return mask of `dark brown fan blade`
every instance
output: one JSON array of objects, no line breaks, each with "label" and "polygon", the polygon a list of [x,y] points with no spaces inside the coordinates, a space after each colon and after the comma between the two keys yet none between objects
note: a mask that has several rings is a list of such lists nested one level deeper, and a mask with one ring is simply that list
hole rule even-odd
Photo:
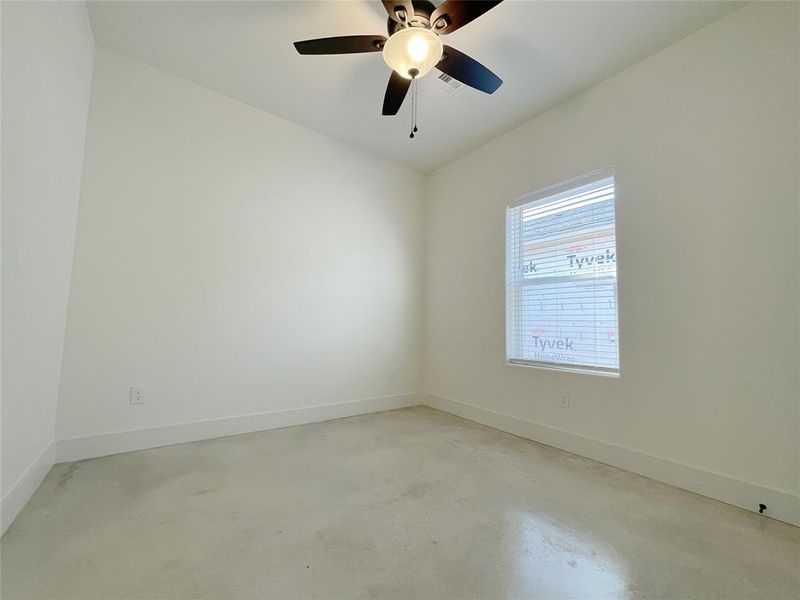
[{"label": "dark brown fan blade", "polygon": [[446,0],[432,12],[430,20],[432,30],[439,34],[449,34],[476,19],[491,9],[503,0]]},{"label": "dark brown fan blade", "polygon": [[414,16],[414,11],[413,2],[410,0],[381,0],[390,18],[399,23],[404,24]]},{"label": "dark brown fan blade", "polygon": [[326,55],[373,52],[380,52],[386,41],[385,37],[378,35],[358,35],[354,36],[346,36],[316,39],[294,42],[294,46],[301,55]]},{"label": "dark brown fan blade", "polygon": [[475,60],[450,46],[444,45],[442,59],[436,64],[436,68],[464,84],[490,95],[500,87],[502,80],[487,68]]},{"label": "dark brown fan blade", "polygon": [[386,116],[396,115],[401,107],[408,90],[411,84],[411,80],[403,77],[394,71],[392,71],[387,87],[384,99],[382,114]]}]

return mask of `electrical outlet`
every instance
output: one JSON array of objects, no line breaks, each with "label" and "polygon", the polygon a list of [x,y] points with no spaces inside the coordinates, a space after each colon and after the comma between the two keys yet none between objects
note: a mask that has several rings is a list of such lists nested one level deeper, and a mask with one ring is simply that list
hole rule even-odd
[{"label": "electrical outlet", "polygon": [[144,396],[144,391],[142,387],[136,386],[131,386],[130,390],[129,403],[131,405],[139,405],[145,403]]},{"label": "electrical outlet", "polygon": [[559,397],[558,404],[561,408],[566,409],[570,409],[570,397],[567,392],[561,391],[559,393]]},{"label": "electrical outlet", "polygon": [[393,381],[398,379],[398,371],[397,367],[391,367],[389,371],[389,380]]}]

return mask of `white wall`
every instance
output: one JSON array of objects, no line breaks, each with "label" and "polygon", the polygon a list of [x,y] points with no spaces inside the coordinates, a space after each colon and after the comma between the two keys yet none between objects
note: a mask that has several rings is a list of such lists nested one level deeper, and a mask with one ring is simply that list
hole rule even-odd
[{"label": "white wall", "polygon": [[[771,495],[782,518],[798,520],[800,464],[798,421],[798,169],[800,158],[798,143],[798,4],[755,3],[745,7],[432,174],[429,193],[424,386],[432,404],[480,419],[524,423],[551,443],[581,449],[626,466],[669,480],[669,469],[696,482],[685,485],[733,502],[736,494],[777,492]],[[522,194],[608,165],[616,169],[621,364],[622,378],[614,379],[505,365],[504,337],[504,210],[507,203]],[[559,390],[572,394],[572,410],[557,407]]]},{"label": "white wall", "polygon": [[85,5],[81,2],[40,3],[32,2],[2,2],[2,320],[2,478],[2,528],[3,532],[52,465],[54,429],[79,194],[80,179],[92,70],[94,45]]},{"label": "white wall", "polygon": [[[375,158],[329,138],[98,47],[85,154],[85,162],[57,428],[61,460],[183,440],[185,429],[170,427],[154,436],[143,433],[118,447],[103,434],[413,393],[420,389],[421,223],[424,178],[415,172]],[[201,437],[262,427],[266,421],[247,417],[234,428],[198,425],[188,437]],[[131,384],[145,387],[146,405],[128,406],[128,395]],[[322,411],[321,417],[341,414]],[[397,367],[396,380],[388,376]]]}]

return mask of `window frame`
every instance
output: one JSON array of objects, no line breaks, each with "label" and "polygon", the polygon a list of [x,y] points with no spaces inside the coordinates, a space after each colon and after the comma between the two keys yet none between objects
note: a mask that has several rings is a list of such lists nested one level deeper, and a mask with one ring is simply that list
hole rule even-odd
[{"label": "window frame", "polygon": [[[593,375],[617,379],[622,374],[622,346],[621,339],[619,290],[620,286],[619,267],[620,262],[617,240],[617,207],[618,193],[617,180],[614,167],[605,167],[541,188],[518,197],[507,204],[505,212],[504,225],[505,256],[504,261],[505,281],[504,300],[505,336],[505,365],[516,367],[525,367],[550,371]],[[572,365],[568,363],[558,363],[514,358],[510,357],[510,337],[514,334],[510,317],[510,297],[511,288],[508,277],[508,269],[509,261],[512,257],[511,252],[515,253],[514,260],[519,263],[519,253],[522,247],[521,243],[512,249],[509,240],[509,211],[525,205],[609,178],[613,179],[614,191],[614,232],[616,263],[615,270],[616,290],[617,352],[617,369],[605,367],[594,367],[587,365]]]}]

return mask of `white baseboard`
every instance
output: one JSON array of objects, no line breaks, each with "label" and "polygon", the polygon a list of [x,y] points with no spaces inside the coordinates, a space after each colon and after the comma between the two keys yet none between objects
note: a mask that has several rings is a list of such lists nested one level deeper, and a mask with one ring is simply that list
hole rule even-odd
[{"label": "white baseboard", "polygon": [[324,421],[416,405],[420,403],[418,394],[411,393],[399,395],[311,406],[307,407],[177,424],[144,429],[113,432],[104,434],[57,440],[56,462],[67,462],[177,444]]},{"label": "white baseboard", "polygon": [[0,501],[0,535],[4,534],[36,491],[54,464],[55,454],[55,443],[51,442],[31,464],[5,494]]},{"label": "white baseboard", "polygon": [[163,446],[317,422],[423,404],[516,435],[577,454],[749,510],[755,510],[760,501],[768,506],[768,516],[800,526],[800,497],[783,491],[765,487],[616,445],[429,393],[398,395],[217,419],[59,440],[49,445],[4,496],[0,502],[0,519],[4,533],[37,489],[54,463],[85,459]]},{"label": "white baseboard", "polygon": [[528,439],[551,446],[632,472],[711,498],[748,510],[757,511],[759,502],[768,506],[767,516],[800,526],[800,497],[787,492],[761,486],[681,463],[654,456],[638,451],[540,424],[448,398],[426,392],[419,395],[422,404]]}]

